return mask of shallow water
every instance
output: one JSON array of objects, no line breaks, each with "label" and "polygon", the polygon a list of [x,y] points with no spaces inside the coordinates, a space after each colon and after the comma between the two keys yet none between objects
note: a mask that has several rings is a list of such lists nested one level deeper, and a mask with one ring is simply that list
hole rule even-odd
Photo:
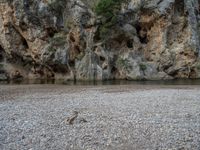
[{"label": "shallow water", "polygon": [[73,81],[55,80],[27,80],[9,81],[0,81],[0,84],[7,85],[24,84],[56,84],[73,85],[200,85],[200,79],[177,79],[175,80],[165,80],[147,81],[136,81],[120,80],[116,80],[98,81]]}]

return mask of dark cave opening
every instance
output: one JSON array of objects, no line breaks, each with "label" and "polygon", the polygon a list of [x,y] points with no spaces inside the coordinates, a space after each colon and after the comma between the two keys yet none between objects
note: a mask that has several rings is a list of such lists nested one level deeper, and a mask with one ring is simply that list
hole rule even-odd
[{"label": "dark cave opening", "polygon": [[3,53],[3,49],[1,45],[0,46],[0,61],[1,63],[4,59]]},{"label": "dark cave opening", "polygon": [[147,34],[147,30],[144,28],[142,28],[140,24],[136,24],[135,29],[136,27],[137,34],[141,43],[143,44],[147,44],[148,42]]},{"label": "dark cave opening", "polygon": [[73,34],[71,33],[69,37],[70,39],[70,41],[75,42],[76,41]]},{"label": "dark cave opening", "polygon": [[49,28],[45,29],[47,30],[47,36],[48,36],[52,38],[53,38],[56,32],[53,28]]},{"label": "dark cave opening", "polygon": [[115,73],[119,70],[117,68],[113,66],[111,70],[112,75],[113,74],[117,74]]},{"label": "dark cave opening", "polygon": [[81,52],[81,51],[78,45],[75,45],[74,50],[75,48],[76,53],[80,54]]},{"label": "dark cave opening", "polygon": [[94,42],[97,42],[101,40],[100,33],[99,29],[100,31],[99,27],[97,31],[95,34],[94,38]]},{"label": "dark cave opening", "polygon": [[198,11],[200,14],[200,0],[198,0]]},{"label": "dark cave opening", "polygon": [[127,47],[129,48],[133,48],[133,40],[131,39],[127,41]]},{"label": "dark cave opening", "polygon": [[75,60],[69,60],[69,66],[73,68],[75,67]]},{"label": "dark cave opening", "polygon": [[27,41],[24,39],[22,41],[23,46],[27,49],[29,48]]},{"label": "dark cave opening", "polygon": [[22,31],[26,31],[28,29],[27,25],[24,21],[20,21],[20,23],[19,21],[20,27]]},{"label": "dark cave opening", "polygon": [[182,0],[175,0],[174,9],[175,14],[184,15],[184,9],[185,11],[184,6],[184,1]]},{"label": "dark cave opening", "polygon": [[69,72],[69,68],[65,65],[62,65],[56,64],[51,66],[53,69],[53,71],[58,73],[65,74]]},{"label": "dark cave opening", "polygon": [[100,61],[104,62],[106,59],[102,56],[98,57],[100,58]]},{"label": "dark cave opening", "polygon": [[143,44],[147,44],[148,42],[147,37],[140,37],[140,42]]}]

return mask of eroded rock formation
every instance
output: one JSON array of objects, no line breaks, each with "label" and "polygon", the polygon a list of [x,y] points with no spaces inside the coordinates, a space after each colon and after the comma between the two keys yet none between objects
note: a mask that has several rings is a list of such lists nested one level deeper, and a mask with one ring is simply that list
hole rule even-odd
[{"label": "eroded rock formation", "polygon": [[6,0],[0,2],[0,79],[11,79],[22,78],[35,79],[50,78],[54,79],[87,80],[126,79],[134,80],[137,79],[148,79],[152,80],[157,79],[190,78],[200,78],[200,47],[199,43],[200,19],[200,5],[198,0],[126,0],[121,3],[120,9],[115,19],[115,24],[109,27],[108,33],[106,37],[102,38],[100,29],[104,22],[101,15],[97,15],[94,10],[94,6],[101,0]]}]

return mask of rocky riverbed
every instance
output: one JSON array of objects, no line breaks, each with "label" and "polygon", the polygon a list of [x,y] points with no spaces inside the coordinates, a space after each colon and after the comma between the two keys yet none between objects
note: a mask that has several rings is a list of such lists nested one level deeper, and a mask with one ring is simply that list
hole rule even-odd
[{"label": "rocky riverbed", "polygon": [[55,85],[0,85],[0,150],[14,149],[25,150],[43,150],[47,149],[58,150],[64,149],[75,150],[86,149],[91,150],[96,149],[103,150],[124,149],[122,150],[138,149],[179,149],[200,150],[200,86],[164,86],[136,85],[92,86],[77,86]]},{"label": "rocky riverbed", "polygon": [[0,0],[0,80],[21,79],[41,79],[84,80],[111,80],[115,79],[122,80],[145,80],[182,79],[200,79],[200,1],[198,0]]}]

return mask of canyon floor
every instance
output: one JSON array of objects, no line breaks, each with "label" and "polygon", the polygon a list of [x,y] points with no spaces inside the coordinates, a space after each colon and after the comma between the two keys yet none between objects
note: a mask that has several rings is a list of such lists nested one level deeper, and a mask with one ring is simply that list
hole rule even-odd
[{"label": "canyon floor", "polygon": [[111,150],[115,149],[124,150],[163,149],[200,150],[200,86],[196,85],[192,86],[177,85],[172,86],[156,85],[118,85],[96,86],[83,86],[53,85],[49,84],[39,85],[0,85],[0,150],[6,150],[10,149],[17,150],[60,150],[64,149],[69,150],[78,150],[82,149],[86,150]]}]

